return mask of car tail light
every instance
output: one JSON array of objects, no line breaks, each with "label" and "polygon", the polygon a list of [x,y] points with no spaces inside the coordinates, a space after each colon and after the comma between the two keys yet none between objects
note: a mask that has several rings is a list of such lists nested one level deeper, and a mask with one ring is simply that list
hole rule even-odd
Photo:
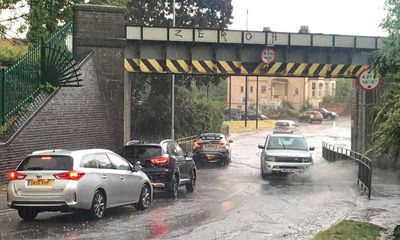
[{"label": "car tail light", "polygon": [[194,148],[198,148],[197,149],[201,148],[201,143],[203,142],[199,141],[195,141],[194,144]]},{"label": "car tail light", "polygon": [[154,157],[150,159],[150,162],[155,166],[161,166],[168,165],[170,160],[169,157]]},{"label": "car tail light", "polygon": [[25,178],[27,176],[24,174],[19,173],[16,171],[11,171],[13,172],[9,172],[8,175],[10,181],[13,180],[21,180]]},{"label": "car tail light", "polygon": [[85,174],[84,172],[79,172],[72,170],[70,171],[56,174],[52,175],[57,179],[64,180],[73,180],[77,181],[81,179]]},{"label": "car tail light", "polygon": [[223,149],[224,149],[226,145],[227,144],[223,141],[220,141],[219,144],[222,150]]}]

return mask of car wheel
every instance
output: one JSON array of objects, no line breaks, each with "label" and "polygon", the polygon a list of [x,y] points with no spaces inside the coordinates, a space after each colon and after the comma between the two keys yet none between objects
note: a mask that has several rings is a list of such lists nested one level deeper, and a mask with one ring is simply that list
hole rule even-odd
[{"label": "car wheel", "polygon": [[150,205],[151,201],[151,191],[149,186],[147,185],[149,184],[145,184],[142,188],[140,197],[139,202],[134,205],[137,210],[141,210],[142,211],[148,209]]},{"label": "car wheel", "polygon": [[169,196],[169,197],[174,199],[177,198],[178,194],[178,191],[179,183],[178,179],[175,174],[172,177],[169,188],[167,191],[167,192]]},{"label": "car wheel", "polygon": [[37,216],[38,215],[38,211],[36,209],[32,208],[31,208],[25,207],[27,208],[19,208],[18,210],[18,214],[22,219],[26,221],[30,221],[34,220]]},{"label": "car wheel", "polygon": [[105,211],[106,207],[106,197],[104,193],[102,191],[98,190],[97,190],[94,195],[91,208],[90,211],[90,217],[93,219],[98,220],[103,218],[104,216]]},{"label": "car wheel", "polygon": [[194,192],[196,185],[197,178],[196,173],[197,172],[193,169],[192,171],[191,178],[190,182],[187,184],[186,185],[186,189],[188,193],[190,193]]}]

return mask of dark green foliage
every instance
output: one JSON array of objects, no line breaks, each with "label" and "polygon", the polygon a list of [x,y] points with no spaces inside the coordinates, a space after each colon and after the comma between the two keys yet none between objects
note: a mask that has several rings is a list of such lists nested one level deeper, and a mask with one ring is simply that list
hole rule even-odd
[{"label": "dark green foliage", "polygon": [[[203,132],[220,132],[222,126],[223,118],[222,112],[218,104],[213,101],[205,99],[195,100],[191,95],[190,91],[183,87],[176,87],[175,111],[176,111],[175,119],[176,133],[175,131],[176,138],[199,134]],[[139,109],[133,117],[139,116],[137,128],[133,128],[133,138],[155,139],[157,140],[170,137],[171,114],[171,99],[165,95],[157,95],[149,94],[148,98],[141,106],[137,106]],[[165,89],[165,92],[170,89]]]},{"label": "dark green foliage", "polygon": [[336,95],[335,102],[348,102],[348,103],[352,101],[352,81],[354,80],[346,79],[337,79],[336,84]]},{"label": "dark green foliage", "polygon": [[309,110],[313,108],[313,105],[309,102],[308,98],[304,103],[302,109],[303,112]]},{"label": "dark green foliage", "polygon": [[375,74],[382,76],[384,79],[385,88],[383,90],[383,96],[379,99],[379,103],[373,109],[375,131],[373,135],[374,144],[373,145],[378,156],[393,151],[397,160],[400,153],[399,144],[400,146],[400,132],[399,128],[400,110],[400,54],[400,0],[386,0],[385,6],[388,13],[381,25],[389,34],[388,38],[384,42],[384,46],[375,55],[375,63],[373,67]]}]

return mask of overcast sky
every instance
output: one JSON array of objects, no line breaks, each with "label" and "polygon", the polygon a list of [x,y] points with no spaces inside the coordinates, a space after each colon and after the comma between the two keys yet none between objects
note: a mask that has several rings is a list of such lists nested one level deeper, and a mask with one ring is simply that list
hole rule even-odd
[{"label": "overcast sky", "polygon": [[281,32],[298,32],[301,25],[308,25],[311,33],[339,34],[352,35],[379,36],[387,36],[386,32],[379,28],[379,24],[386,15],[384,8],[384,4],[385,0],[232,0],[233,8],[233,23],[229,29],[246,30],[246,11],[248,8],[248,22],[249,30],[263,31],[263,27],[270,27],[272,31]]}]

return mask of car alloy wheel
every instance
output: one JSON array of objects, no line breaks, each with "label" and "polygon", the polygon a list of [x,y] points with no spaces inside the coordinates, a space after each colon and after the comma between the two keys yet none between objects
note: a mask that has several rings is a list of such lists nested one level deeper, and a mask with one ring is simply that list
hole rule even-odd
[{"label": "car alloy wheel", "polygon": [[191,193],[194,192],[196,185],[197,180],[196,171],[194,170],[192,170],[191,178],[190,182],[186,185],[187,192]]},{"label": "car alloy wheel", "polygon": [[95,219],[99,219],[103,218],[106,206],[106,203],[105,196],[102,191],[97,190],[94,195],[91,210],[91,217]]},{"label": "car alloy wheel", "polygon": [[139,202],[136,204],[135,205],[136,209],[139,210],[145,210],[148,208],[149,208],[151,200],[151,192],[149,187],[146,183],[142,188]]}]

